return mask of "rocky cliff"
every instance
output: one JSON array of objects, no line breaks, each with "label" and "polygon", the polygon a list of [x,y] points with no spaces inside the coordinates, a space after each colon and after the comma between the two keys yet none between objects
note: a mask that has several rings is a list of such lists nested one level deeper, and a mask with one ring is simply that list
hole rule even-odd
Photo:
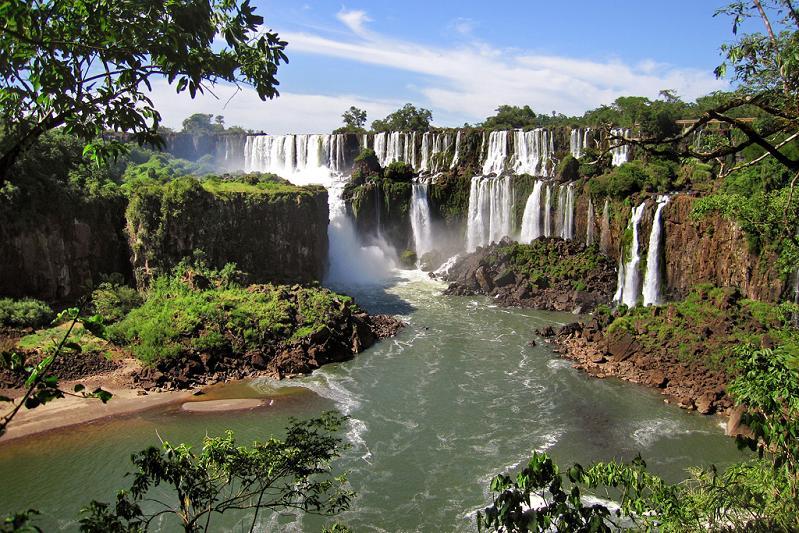
[{"label": "rocky cliff", "polygon": [[300,282],[321,281],[325,271],[328,246],[327,236],[328,214],[327,192],[324,188],[313,186],[274,191],[210,191],[192,179],[180,179],[161,187],[145,188],[133,193],[127,212],[127,229],[131,244],[134,273],[138,286],[146,285],[149,279],[170,269],[182,259],[193,255],[196,250],[202,250],[211,266],[220,267],[229,262],[235,262],[240,270],[249,273],[251,282]]},{"label": "rocky cliff", "polygon": [[0,295],[14,297],[34,297],[49,301],[73,301],[99,282],[103,274],[120,273],[132,279],[128,244],[124,231],[125,199],[120,197],[85,200],[65,196],[52,203],[46,212],[30,212],[26,210],[5,210],[0,215]]}]

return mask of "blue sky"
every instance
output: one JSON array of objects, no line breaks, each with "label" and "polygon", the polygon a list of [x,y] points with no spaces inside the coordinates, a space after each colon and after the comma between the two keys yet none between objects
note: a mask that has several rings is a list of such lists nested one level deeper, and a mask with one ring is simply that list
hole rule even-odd
[{"label": "blue sky", "polygon": [[661,89],[674,89],[687,100],[727,86],[726,81],[715,79],[712,70],[720,61],[719,46],[732,38],[730,19],[712,16],[724,0],[614,1],[455,1],[407,0],[403,2],[254,0],[267,25],[287,40],[290,63],[279,70],[281,98],[263,104],[248,90],[239,92],[225,108],[223,104],[231,89],[222,87],[216,91],[219,101],[206,96],[195,101],[177,95],[162,83],[156,85],[155,96],[167,125],[175,127],[192,111],[226,115],[226,122],[273,133],[329,131],[341,124],[341,113],[352,104],[367,110],[370,120],[381,118],[407,101],[432,110],[436,126],[453,126],[480,121],[500,104],[530,105],[536,112],[578,114],[627,94],[655,97]]}]

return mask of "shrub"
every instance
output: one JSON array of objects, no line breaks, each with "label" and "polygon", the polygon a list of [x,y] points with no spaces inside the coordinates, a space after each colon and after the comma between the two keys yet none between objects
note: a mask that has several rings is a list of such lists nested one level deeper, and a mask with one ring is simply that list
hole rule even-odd
[{"label": "shrub", "polygon": [[0,299],[0,325],[12,327],[40,327],[50,322],[54,316],[52,309],[45,303],[38,300],[27,298],[16,300],[8,298]]},{"label": "shrub", "polygon": [[559,162],[557,169],[557,176],[564,181],[576,181],[580,176],[581,165],[579,161],[571,155],[568,155]]},{"label": "shrub", "polygon": [[396,161],[389,164],[384,171],[384,177],[391,180],[409,182],[414,176],[414,171],[412,166],[406,163],[400,161]]},{"label": "shrub", "polygon": [[133,288],[123,284],[120,276],[101,283],[92,293],[92,305],[96,313],[102,316],[103,320],[108,324],[117,322],[122,319],[132,310],[142,305],[143,299],[139,293]]}]

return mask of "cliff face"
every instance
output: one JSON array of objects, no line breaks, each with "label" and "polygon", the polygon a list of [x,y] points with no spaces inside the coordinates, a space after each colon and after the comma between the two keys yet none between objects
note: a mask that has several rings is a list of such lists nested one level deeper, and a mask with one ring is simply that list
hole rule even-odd
[{"label": "cliff face", "polygon": [[70,301],[86,293],[87,289],[98,283],[103,274],[121,273],[128,279],[132,278],[127,240],[124,233],[125,200],[121,198],[81,201],[63,197],[48,213],[7,212],[0,216],[0,295],[14,297],[33,297],[49,301]]},{"label": "cliff face", "polygon": [[327,235],[328,215],[327,191],[320,187],[303,187],[298,192],[262,193],[240,192],[211,193],[193,180],[178,180],[165,189],[139,191],[132,197],[127,213],[127,230],[130,238],[134,273],[138,286],[144,286],[155,275],[169,270],[183,258],[192,256],[196,250],[202,250],[211,266],[219,268],[230,262],[235,262],[240,270],[249,273],[251,282],[301,282],[320,281],[325,273],[328,247]]},{"label": "cliff face", "polygon": [[788,293],[788,283],[775,271],[775,258],[750,252],[745,234],[735,224],[716,215],[695,221],[690,215],[695,198],[680,194],[671,200],[664,210],[664,219],[666,231],[665,251],[667,287],[673,297],[682,297],[694,284],[706,282],[719,286],[734,286],[740,288],[745,297],[775,303]]},{"label": "cliff face", "polygon": [[376,236],[378,234],[400,252],[407,249],[412,249],[414,245],[412,229],[410,221],[410,204],[413,185],[409,182],[397,182],[385,179],[374,182],[368,181],[351,191],[346,200],[349,213],[353,216],[359,234]]}]

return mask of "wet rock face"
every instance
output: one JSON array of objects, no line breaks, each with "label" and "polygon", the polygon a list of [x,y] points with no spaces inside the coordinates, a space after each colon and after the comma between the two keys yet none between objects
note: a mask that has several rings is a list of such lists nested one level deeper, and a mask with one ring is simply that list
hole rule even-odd
[{"label": "wet rock face", "polygon": [[445,293],[451,295],[473,295],[480,294],[494,297],[500,305],[562,311],[589,312],[598,305],[610,303],[615,287],[615,274],[611,260],[587,249],[581,243],[554,238],[542,238],[530,245],[513,245],[508,241],[481,248],[460,260],[443,279],[451,283]]}]

